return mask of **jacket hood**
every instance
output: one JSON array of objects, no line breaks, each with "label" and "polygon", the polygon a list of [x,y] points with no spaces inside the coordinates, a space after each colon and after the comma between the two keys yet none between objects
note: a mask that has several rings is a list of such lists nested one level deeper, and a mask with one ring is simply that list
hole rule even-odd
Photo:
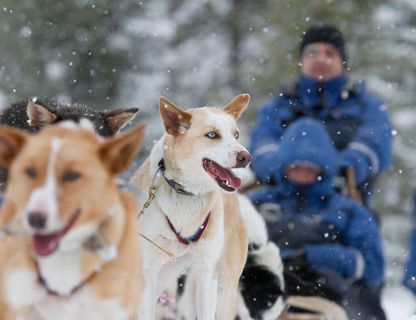
[{"label": "jacket hood", "polygon": [[[334,191],[333,181],[337,171],[338,154],[330,139],[325,127],[320,121],[309,117],[304,117],[292,123],[282,137],[276,161],[277,167],[277,175],[275,178],[278,184],[279,193],[283,193],[287,195],[296,195],[301,189],[305,198],[321,197],[332,194]],[[290,165],[299,162],[308,163],[320,169],[321,174],[316,182],[311,185],[301,187],[289,182],[284,175],[285,168]]]}]

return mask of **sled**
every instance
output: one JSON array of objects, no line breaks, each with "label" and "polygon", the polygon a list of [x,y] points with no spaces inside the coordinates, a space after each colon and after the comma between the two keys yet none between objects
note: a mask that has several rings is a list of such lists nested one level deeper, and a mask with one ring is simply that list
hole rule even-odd
[{"label": "sled", "polygon": [[348,320],[347,314],[343,308],[337,304],[324,298],[318,297],[290,296],[287,300],[287,304],[289,308],[294,307],[304,310],[304,312],[294,313],[289,311],[285,311],[277,320]]}]

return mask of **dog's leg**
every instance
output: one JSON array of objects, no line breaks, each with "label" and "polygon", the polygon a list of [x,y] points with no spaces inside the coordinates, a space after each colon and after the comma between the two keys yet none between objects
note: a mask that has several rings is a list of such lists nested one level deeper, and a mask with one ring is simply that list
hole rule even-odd
[{"label": "dog's leg", "polygon": [[218,281],[217,274],[212,270],[205,269],[197,271],[196,284],[196,302],[197,320],[214,320],[217,305],[217,301]]},{"label": "dog's leg", "polygon": [[145,287],[141,299],[139,308],[139,312],[138,312],[140,320],[154,320],[156,311],[156,305],[158,298],[157,285],[158,273],[153,271],[149,272],[150,271],[144,272],[145,276],[144,278],[145,280]]},{"label": "dog's leg", "polygon": [[183,276],[178,284],[177,298],[177,302],[178,318],[185,320],[194,320],[197,318],[196,313],[195,305],[196,289],[196,285],[195,280],[196,278],[194,273],[190,272],[185,276]]},{"label": "dog's leg", "polygon": [[239,277],[229,269],[221,269],[218,271],[219,275],[219,288],[221,288],[218,293],[218,302],[216,312],[216,319],[221,320],[235,319],[237,312],[238,291]]},{"label": "dog's leg", "polygon": [[220,320],[233,319],[237,316],[237,291],[236,287],[231,288],[229,287],[223,287],[219,294],[218,298],[218,302],[216,314],[216,319]]}]

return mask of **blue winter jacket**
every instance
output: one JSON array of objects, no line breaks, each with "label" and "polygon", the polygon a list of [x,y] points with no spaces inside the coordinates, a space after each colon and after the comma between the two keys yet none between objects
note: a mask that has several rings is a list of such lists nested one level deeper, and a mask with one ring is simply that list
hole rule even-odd
[{"label": "blue winter jacket", "polygon": [[[340,152],[340,165],[353,168],[356,175],[357,184],[371,181],[374,176],[389,166],[391,159],[392,131],[387,112],[387,107],[381,100],[367,92],[364,82],[350,86],[345,75],[322,82],[301,75],[293,89],[285,89],[280,96],[274,98],[265,105],[259,109],[256,123],[251,135],[252,168],[260,181],[265,182],[273,182],[276,174],[275,160],[283,134],[290,123],[303,116],[310,116],[320,120],[324,123],[336,147]],[[362,191],[366,199],[369,190]]]},{"label": "blue winter jacket", "polygon": [[[279,216],[266,219],[271,237],[281,247],[283,255],[298,249],[304,250],[308,262],[315,267],[332,269],[348,279],[355,280],[361,279],[368,286],[377,286],[382,283],[384,275],[384,262],[380,237],[377,224],[373,216],[365,207],[354,201],[335,192],[333,182],[337,170],[338,154],[321,122],[309,117],[303,117],[290,125],[281,139],[273,161],[274,177],[277,185],[264,188],[254,192],[250,196],[252,201],[256,203],[276,203],[280,209]],[[289,165],[298,162],[306,162],[320,168],[321,173],[318,179],[314,184],[303,187],[289,182],[284,175],[285,168]]]}]

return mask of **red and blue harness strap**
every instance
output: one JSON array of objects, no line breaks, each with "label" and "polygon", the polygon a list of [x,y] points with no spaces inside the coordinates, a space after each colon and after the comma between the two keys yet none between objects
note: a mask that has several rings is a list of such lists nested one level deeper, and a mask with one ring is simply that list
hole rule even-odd
[{"label": "red and blue harness strap", "polygon": [[211,212],[210,212],[205,219],[203,223],[193,235],[184,239],[175,229],[171,222],[167,216],[165,216],[169,226],[176,236],[179,242],[185,245],[188,245],[199,240],[206,228],[207,224],[208,224]]}]

